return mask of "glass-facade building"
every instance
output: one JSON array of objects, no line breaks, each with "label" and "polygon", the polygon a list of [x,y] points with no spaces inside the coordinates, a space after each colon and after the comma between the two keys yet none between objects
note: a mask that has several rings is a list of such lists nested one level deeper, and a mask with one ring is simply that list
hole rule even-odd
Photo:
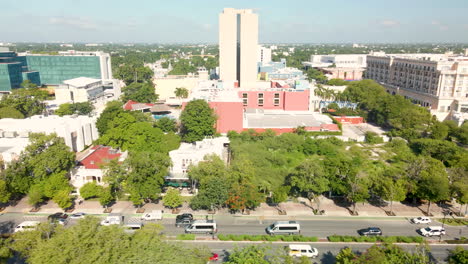
[{"label": "glass-facade building", "polygon": [[38,85],[46,84],[49,85],[61,85],[63,81],[80,77],[85,77],[99,79],[111,79],[112,75],[110,65],[110,58],[109,54],[98,52],[94,53],[76,52],[63,52],[67,54],[53,55],[43,55],[27,54],[19,56],[16,52],[0,50],[0,92],[10,92],[12,89],[19,88],[21,83],[25,80],[29,80]]},{"label": "glass-facade building", "polygon": [[97,56],[42,56],[32,55],[34,56],[26,56],[27,65],[31,70],[38,71],[40,74],[42,83],[47,84],[56,85],[60,84],[65,80],[82,77],[101,79],[100,58]]},{"label": "glass-facade building", "polygon": [[15,88],[19,88],[21,84],[24,80],[29,80],[37,85],[41,85],[41,81],[40,77],[39,72],[35,71],[30,71],[27,66],[25,57],[17,56],[16,52],[6,51],[0,51],[0,92],[9,92]]}]

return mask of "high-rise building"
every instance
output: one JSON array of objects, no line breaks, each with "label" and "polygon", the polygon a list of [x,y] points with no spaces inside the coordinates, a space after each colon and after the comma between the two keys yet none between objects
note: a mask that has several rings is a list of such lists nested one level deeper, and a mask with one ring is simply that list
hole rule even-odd
[{"label": "high-rise building", "polygon": [[374,54],[367,57],[367,66],[366,77],[375,80],[384,86],[389,93],[394,94],[399,94],[410,99],[414,102],[430,109],[432,113],[440,120],[450,119],[459,114],[468,114],[468,57],[464,56],[449,54]]},{"label": "high-rise building", "polygon": [[271,48],[269,48],[259,45],[258,48],[258,55],[257,62],[264,64],[270,63],[272,60],[272,55]]},{"label": "high-rise building", "polygon": [[252,9],[243,9],[225,8],[219,16],[219,31],[220,79],[227,81],[238,81],[240,86],[245,87],[256,84],[257,76],[258,38],[258,15],[254,13]]}]

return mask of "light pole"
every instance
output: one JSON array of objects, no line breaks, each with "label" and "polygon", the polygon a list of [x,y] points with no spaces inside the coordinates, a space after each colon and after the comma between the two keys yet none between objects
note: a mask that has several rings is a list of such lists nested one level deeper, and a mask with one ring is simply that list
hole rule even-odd
[{"label": "light pole", "polygon": [[443,214],[444,216],[442,224],[442,229],[439,236],[439,242],[441,242],[442,232],[442,230],[444,230],[445,223],[446,217],[448,213],[445,209],[443,212]]}]

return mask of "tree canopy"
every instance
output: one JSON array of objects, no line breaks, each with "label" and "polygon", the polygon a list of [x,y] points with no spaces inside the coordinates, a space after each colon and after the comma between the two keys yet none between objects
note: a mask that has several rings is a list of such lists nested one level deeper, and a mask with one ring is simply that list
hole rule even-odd
[{"label": "tree canopy", "polygon": [[155,92],[154,84],[151,82],[145,82],[141,83],[137,82],[134,82],[122,88],[123,96],[122,94],[121,98],[123,102],[127,102],[129,100],[135,101],[141,103],[153,103],[157,101],[158,100],[158,96]]},{"label": "tree canopy", "polygon": [[193,142],[202,140],[206,136],[210,136],[214,135],[215,131],[214,125],[216,121],[216,117],[213,109],[211,109],[207,102],[201,99],[188,102],[181,114],[180,118],[181,124],[181,132],[182,140],[186,142]]}]

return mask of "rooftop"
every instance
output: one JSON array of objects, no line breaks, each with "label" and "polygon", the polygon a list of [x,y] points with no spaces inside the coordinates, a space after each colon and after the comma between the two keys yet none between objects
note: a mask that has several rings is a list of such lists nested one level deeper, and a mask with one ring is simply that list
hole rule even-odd
[{"label": "rooftop", "polygon": [[328,116],[317,113],[306,111],[291,111],[273,110],[251,109],[247,109],[245,113],[245,124],[244,128],[295,128],[299,126],[312,127],[320,127],[326,124],[333,124],[333,122]]},{"label": "rooftop", "polygon": [[80,77],[76,78],[63,81],[63,83],[68,85],[80,88],[95,84],[101,82],[101,80],[99,79],[90,78],[86,77]]},{"label": "rooftop", "polygon": [[110,161],[114,159],[118,159],[125,158],[127,154],[119,151],[106,146],[99,145],[87,150],[88,152],[85,157],[78,161],[79,165],[83,166],[87,169],[100,169],[102,165],[106,164]]}]

